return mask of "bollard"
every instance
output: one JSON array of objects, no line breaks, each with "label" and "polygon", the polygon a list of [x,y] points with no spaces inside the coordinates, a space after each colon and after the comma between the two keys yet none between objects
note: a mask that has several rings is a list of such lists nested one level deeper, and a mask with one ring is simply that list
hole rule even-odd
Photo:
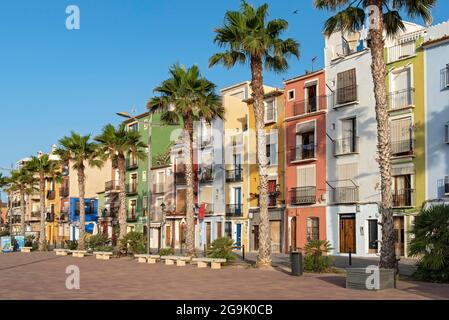
[{"label": "bollard", "polygon": [[352,248],[350,248],[349,251],[349,266],[352,266]]},{"label": "bollard", "polygon": [[242,245],[242,256],[244,262],[245,260],[245,245]]}]

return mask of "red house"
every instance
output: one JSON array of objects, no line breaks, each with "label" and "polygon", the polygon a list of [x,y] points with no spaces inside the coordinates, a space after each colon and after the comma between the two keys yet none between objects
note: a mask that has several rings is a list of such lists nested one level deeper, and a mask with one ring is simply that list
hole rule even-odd
[{"label": "red house", "polygon": [[286,112],[285,118],[286,142],[286,204],[288,218],[286,222],[286,240],[290,249],[303,248],[306,243],[311,240],[326,240],[326,123],[327,101],[324,69],[290,79],[284,82],[285,86]]}]

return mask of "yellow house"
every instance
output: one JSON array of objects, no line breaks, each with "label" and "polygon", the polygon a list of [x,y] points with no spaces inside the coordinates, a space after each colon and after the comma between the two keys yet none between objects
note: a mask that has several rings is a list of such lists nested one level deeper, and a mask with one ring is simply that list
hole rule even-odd
[{"label": "yellow house", "polygon": [[47,179],[46,182],[45,193],[46,197],[45,201],[46,215],[46,238],[49,245],[53,245],[60,244],[61,240],[62,239],[58,239],[58,221],[59,223],[61,205],[60,200],[60,191],[61,183],[53,179]]},{"label": "yellow house", "polygon": [[[268,185],[269,199],[268,200],[271,237],[272,252],[282,252],[285,248],[285,234],[284,230],[285,220],[285,179],[284,124],[284,94],[283,90],[267,87],[265,87],[264,105],[265,107],[265,118],[266,150],[269,163],[268,168]],[[256,154],[256,129],[253,105],[253,99],[251,98],[245,101],[248,105],[249,117],[249,133],[248,138],[249,142],[248,146],[250,163],[249,170],[249,207],[248,211],[249,215],[249,247],[251,251],[257,251],[259,244],[259,225],[260,221],[259,202],[259,171]]]}]

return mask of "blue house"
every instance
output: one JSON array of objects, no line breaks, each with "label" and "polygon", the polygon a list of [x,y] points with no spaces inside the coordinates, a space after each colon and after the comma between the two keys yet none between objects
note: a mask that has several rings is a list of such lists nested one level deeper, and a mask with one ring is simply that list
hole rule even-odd
[{"label": "blue house", "polygon": [[[98,219],[98,200],[91,198],[85,198],[85,229],[86,233],[92,234]],[[80,217],[80,198],[70,198],[70,211],[69,215],[70,233],[70,240],[77,240],[79,232],[78,233],[78,228]]]}]

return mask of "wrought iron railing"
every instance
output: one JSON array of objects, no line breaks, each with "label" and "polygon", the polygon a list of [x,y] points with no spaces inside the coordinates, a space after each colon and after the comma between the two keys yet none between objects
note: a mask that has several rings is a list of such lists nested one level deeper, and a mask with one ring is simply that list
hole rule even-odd
[{"label": "wrought iron railing", "polygon": [[312,204],[316,203],[316,186],[309,186],[305,187],[301,187],[293,188],[290,191],[290,203],[293,205],[299,205]]}]

